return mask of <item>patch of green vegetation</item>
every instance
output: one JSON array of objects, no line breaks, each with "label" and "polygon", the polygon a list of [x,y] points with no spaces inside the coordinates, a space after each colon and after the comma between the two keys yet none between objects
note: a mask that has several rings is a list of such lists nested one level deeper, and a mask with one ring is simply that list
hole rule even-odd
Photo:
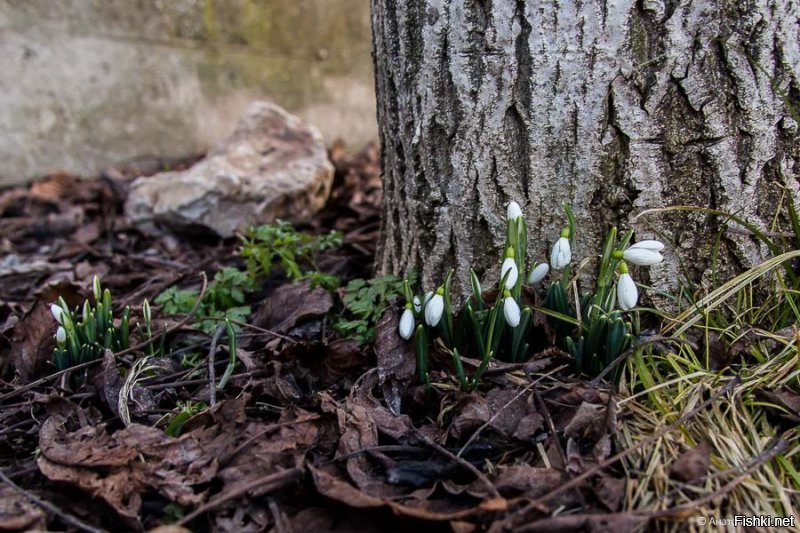
[{"label": "patch of green vegetation", "polygon": [[342,238],[341,233],[333,231],[327,234],[316,236],[299,232],[286,222],[280,221],[273,225],[263,225],[250,229],[242,239],[240,253],[245,259],[248,273],[253,280],[268,276],[277,263],[292,281],[311,280],[313,286],[321,286],[329,290],[335,289],[339,284],[338,278],[320,272],[315,261],[316,255],[329,248],[341,246]]},{"label": "patch of green vegetation", "polygon": [[[358,279],[351,280],[346,287],[342,300],[344,308],[341,314],[335,318],[333,326],[334,330],[341,335],[362,342],[372,341],[375,337],[377,321],[389,306],[390,301],[403,295],[403,279],[393,275],[388,275],[368,280]],[[410,283],[416,283],[416,273],[412,271],[408,278]]]},{"label": "patch of green vegetation", "polygon": [[[196,313],[198,320],[196,327],[208,333],[213,332],[221,322],[227,319],[234,321],[244,321],[251,312],[251,307],[245,304],[247,295],[258,289],[258,283],[246,273],[235,268],[228,267],[216,273],[214,279],[209,285]],[[196,289],[180,289],[176,287],[171,287],[159,295],[155,300],[156,304],[162,306],[162,311],[167,314],[187,314],[193,309],[200,292]]]},{"label": "patch of green vegetation", "polygon": [[[71,309],[61,297],[58,302],[51,305],[50,310],[58,325],[55,337],[55,345],[53,363],[59,371],[102,357],[106,350],[121,351],[129,348],[130,308],[126,307],[123,311],[118,323],[115,323],[112,307],[112,297],[110,291],[102,288],[99,279],[95,276],[93,282],[94,303],[86,299],[82,306]],[[149,317],[149,306],[145,300],[146,311],[146,323],[147,338],[152,339]]]}]

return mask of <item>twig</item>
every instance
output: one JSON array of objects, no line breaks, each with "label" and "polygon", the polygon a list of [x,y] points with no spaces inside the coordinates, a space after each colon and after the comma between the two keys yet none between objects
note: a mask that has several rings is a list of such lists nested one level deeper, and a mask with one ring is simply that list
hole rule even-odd
[{"label": "twig", "polygon": [[656,441],[666,434],[672,431],[709,406],[739,383],[741,379],[737,376],[721,389],[713,394],[709,399],[684,414],[673,423],[658,431],[649,437],[599,463],[566,483],[536,499],[514,513],[515,517],[522,517],[535,508],[543,508],[543,503],[572,488],[611,465],[644,447]]},{"label": "twig", "polygon": [[[204,384],[208,382],[208,378],[198,378],[196,379],[165,383],[159,383],[148,385],[143,385],[142,388],[150,390],[162,390],[167,388],[188,386]],[[251,378],[256,376],[265,372],[265,369],[256,369],[238,374],[232,375],[230,379],[232,381],[244,378]],[[221,365],[225,361],[220,361]]]},{"label": "twig", "polygon": [[216,378],[214,360],[215,362],[215,354],[217,350],[217,345],[225,328],[221,323],[217,327],[211,342],[208,354],[208,359],[207,363],[208,367],[208,377],[207,379],[209,387],[209,404],[213,407],[216,403]]},{"label": "twig", "polygon": [[[133,346],[114,354],[115,358],[146,347],[160,338],[180,329],[191,320],[199,308],[202,299],[205,293],[207,286],[207,279],[205,273],[201,272],[203,281],[200,293],[194,306],[188,314],[177,324],[169,328],[158,334],[153,338],[139,343]],[[21,386],[10,392],[0,396],[0,403],[20,395],[39,386],[56,379],[70,372],[83,369],[98,363],[103,359],[96,359],[65,369],[61,370],[30,383]]]},{"label": "twig", "polygon": [[558,371],[564,368],[564,366],[560,366],[541,376],[537,379],[533,381],[523,389],[504,405],[473,433],[463,446],[458,451],[457,456],[461,457],[465,451],[480,434],[484,430],[508,408],[534,386],[546,378]]},{"label": "twig", "polygon": [[259,489],[259,493],[264,493],[276,490],[288,484],[300,479],[304,476],[304,470],[297,468],[292,468],[279,472],[257,478],[218,496],[206,503],[202,505],[176,523],[177,526],[184,526],[205,512],[212,511],[218,508],[224,504],[241,496],[254,489]]},{"label": "twig", "polygon": [[471,463],[451,452],[434,441],[429,437],[421,432],[416,428],[412,426],[412,429],[417,437],[441,454],[462,466],[468,470],[480,480],[487,488],[494,498],[502,498],[493,483],[477,468]]},{"label": "twig", "polygon": [[16,492],[20,494],[41,508],[50,513],[57,516],[66,523],[83,531],[94,533],[103,533],[104,530],[96,528],[88,524],[68,513],[62,510],[53,504],[36,496],[22,488],[15,483],[0,469],[0,479]]}]

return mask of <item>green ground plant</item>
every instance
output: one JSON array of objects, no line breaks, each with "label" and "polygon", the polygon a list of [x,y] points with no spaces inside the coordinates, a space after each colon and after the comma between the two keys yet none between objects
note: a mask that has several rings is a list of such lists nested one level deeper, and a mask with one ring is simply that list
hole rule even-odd
[{"label": "green ground plant", "polygon": [[335,289],[339,284],[338,278],[320,272],[315,260],[317,254],[327,249],[342,246],[342,234],[335,231],[317,236],[299,232],[286,222],[279,221],[271,225],[264,225],[252,228],[241,238],[240,255],[245,259],[248,273],[253,280],[268,276],[276,265],[280,266],[287,276],[294,281],[311,280],[313,286],[321,286],[329,290]]},{"label": "green ground plant", "polygon": [[[62,297],[49,308],[58,325],[55,337],[55,345],[53,357],[53,363],[59,371],[102,357],[106,350],[121,351],[129,347],[131,309],[126,306],[118,320],[114,318],[112,296],[109,290],[102,287],[99,279],[96,275],[93,280],[93,301],[85,300],[82,306],[70,308]],[[145,316],[147,339],[152,339],[150,321],[149,306],[145,300],[147,311]]]},{"label": "green ground plant", "polygon": [[[343,336],[355,339],[360,342],[369,342],[375,338],[376,330],[375,325],[380,317],[389,307],[391,301],[403,295],[403,279],[393,275],[387,275],[367,280],[358,278],[350,281],[346,287],[342,299],[343,311],[334,317],[333,327],[336,332]],[[416,272],[411,272],[408,279],[412,283],[416,283]]]},{"label": "green ground plant", "polygon": [[[708,499],[703,508],[693,511],[699,516],[722,518],[737,515],[797,516],[800,490],[800,433],[797,429],[796,401],[800,400],[800,337],[797,333],[800,316],[797,305],[798,281],[793,265],[800,257],[800,227],[794,205],[788,201],[778,211],[768,231],[753,226],[733,215],[703,208],[683,206],[645,212],[641,216],[665,211],[694,212],[716,216],[746,229],[770,251],[772,257],[728,281],[719,281],[716,271],[717,250],[712,254],[710,284],[705,286],[685,280],[685,288],[673,299],[679,311],[673,316],[665,315],[660,337],[673,339],[673,349],[657,349],[649,343],[636,348],[626,367],[618,406],[631,412],[620,429],[621,448],[633,447],[725,387],[731,390],[685,423],[680,431],[665,435],[625,461],[625,469],[639,481],[625,503],[629,509],[647,509],[657,501],[660,509]],[[710,469],[703,483],[692,487],[665,476],[662,468],[701,443],[709,447]],[[680,530],[680,524],[666,523],[661,529]],[[716,240],[719,244],[727,223]]]}]

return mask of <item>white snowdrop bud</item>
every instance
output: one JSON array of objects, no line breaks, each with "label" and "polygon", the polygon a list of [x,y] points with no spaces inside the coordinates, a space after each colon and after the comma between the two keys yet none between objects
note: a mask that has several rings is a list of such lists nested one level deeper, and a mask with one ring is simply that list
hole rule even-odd
[{"label": "white snowdrop bud", "polygon": [[514,287],[517,281],[518,277],[518,270],[515,259],[512,257],[510,258],[506,258],[502,264],[500,276],[501,280],[505,277],[507,272],[509,272],[504,288],[510,290]]},{"label": "white snowdrop bud", "polygon": [[435,293],[425,307],[425,319],[427,324],[432,327],[437,326],[442,316],[444,308],[444,300],[442,294],[439,294],[439,290]]},{"label": "white snowdrop bud", "polygon": [[521,314],[519,306],[512,296],[507,296],[504,300],[503,311],[507,324],[513,328],[519,325]]},{"label": "white snowdrop bud", "polygon": [[406,340],[410,339],[413,333],[415,327],[415,323],[412,311],[408,306],[403,312],[399,324],[399,333],[402,338]]},{"label": "white snowdrop bud", "polygon": [[649,250],[656,252],[660,252],[666,247],[663,243],[657,240],[651,240],[643,240],[633,244],[628,248],[641,248]]},{"label": "white snowdrop bud", "polygon": [[523,216],[521,209],[518,203],[513,201],[508,204],[507,211],[507,220],[512,221]]},{"label": "white snowdrop bud", "polygon": [[65,344],[66,340],[66,333],[65,329],[61,326],[59,326],[57,330],[55,338],[58,345],[58,346],[62,346]]},{"label": "white snowdrop bud", "polygon": [[623,259],[632,264],[639,266],[649,266],[657,264],[663,261],[663,257],[659,252],[644,248],[636,248],[630,247],[623,252]]},{"label": "white snowdrop bud", "polygon": [[549,271],[549,267],[548,263],[539,263],[530,273],[528,279],[528,284],[533,285],[538,283],[542,281]]},{"label": "white snowdrop bud", "polygon": [[51,313],[58,324],[63,325],[63,319],[64,311],[59,305],[54,303],[50,305],[50,309]]},{"label": "white snowdrop bud", "polygon": [[556,269],[561,269],[567,266],[571,261],[571,250],[569,240],[567,237],[561,236],[556,242],[552,251],[550,265]]},{"label": "white snowdrop bud", "polygon": [[630,310],[636,306],[638,299],[638,290],[636,285],[629,273],[625,272],[620,275],[617,286],[617,297],[620,307],[624,310]]},{"label": "white snowdrop bud", "polygon": [[413,301],[413,307],[415,312],[419,313],[421,310],[422,306],[420,300],[418,296],[414,296]]}]

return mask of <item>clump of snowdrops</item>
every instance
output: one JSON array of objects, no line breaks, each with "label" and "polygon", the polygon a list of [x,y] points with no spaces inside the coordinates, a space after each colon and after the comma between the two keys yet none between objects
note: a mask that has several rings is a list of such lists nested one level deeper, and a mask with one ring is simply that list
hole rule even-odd
[{"label": "clump of snowdrops", "polygon": [[[110,291],[102,287],[99,278],[95,275],[92,285],[94,301],[85,300],[82,306],[71,309],[61,296],[56,303],[51,304],[50,309],[53,316],[58,325],[55,336],[54,364],[58,370],[63,370],[101,357],[106,350],[121,351],[129,348],[130,318],[131,312],[129,306],[124,308],[119,319],[115,319],[112,308],[112,297]],[[144,333],[149,341],[153,340],[150,306],[146,298],[143,303]],[[150,348],[152,356],[155,349],[151,341]]]},{"label": "clump of snowdrops", "polygon": [[[460,388],[465,391],[475,390],[492,358],[517,363],[530,359],[532,335],[540,330],[533,327],[534,313],[539,312],[547,316],[556,332],[557,341],[574,359],[575,371],[593,376],[598,375],[630,347],[639,332],[637,305],[639,292],[628,265],[649,266],[661,262],[664,245],[656,240],[646,240],[630,245],[632,231],[619,238],[616,227],[609,230],[598,261],[595,287],[582,293],[577,278],[571,278],[572,254],[575,247],[576,221],[569,204],[563,206],[569,223],[561,232],[552,249],[550,263],[529,261],[527,257],[527,225],[519,205],[512,201],[507,207],[507,231],[497,293],[492,302],[486,303],[480,281],[474,270],[470,271],[472,294],[457,311],[453,307],[451,295],[452,268],[448,273],[443,284],[423,297],[414,295],[408,282],[404,288],[406,305],[400,319],[399,333],[402,338],[414,341],[419,379],[426,384],[430,382],[428,356],[431,344],[439,338],[451,356]],[[477,358],[481,362],[471,377],[465,374],[462,356]],[[530,298],[531,290],[544,297],[541,305],[534,305],[539,297]]]}]

